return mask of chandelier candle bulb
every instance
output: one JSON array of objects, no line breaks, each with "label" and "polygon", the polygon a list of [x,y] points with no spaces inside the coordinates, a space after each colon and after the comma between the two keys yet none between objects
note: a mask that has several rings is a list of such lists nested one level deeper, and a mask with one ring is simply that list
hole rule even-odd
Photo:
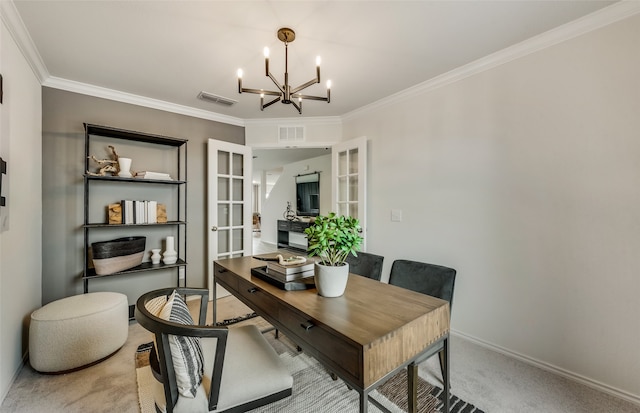
[{"label": "chandelier candle bulb", "polygon": [[321,58],[322,57],[318,56],[316,58],[316,63],[317,79],[317,83],[320,83],[320,70]]},{"label": "chandelier candle bulb", "polygon": [[242,69],[238,69],[237,73],[238,79],[238,91],[241,95],[242,91],[242,79],[243,73]]}]

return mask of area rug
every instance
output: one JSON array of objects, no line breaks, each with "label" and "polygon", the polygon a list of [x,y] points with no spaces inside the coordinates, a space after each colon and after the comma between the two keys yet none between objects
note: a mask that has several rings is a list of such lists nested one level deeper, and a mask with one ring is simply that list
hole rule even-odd
[{"label": "area rug", "polygon": [[[359,411],[359,395],[356,391],[350,390],[342,380],[332,380],[327,370],[314,359],[303,352],[298,352],[295,345],[282,334],[277,340],[272,333],[267,333],[266,336],[294,377],[293,396],[254,410],[251,413],[343,413]],[[393,413],[402,413],[407,411],[407,396],[406,371],[402,371],[372,392],[369,396],[374,398]],[[148,362],[149,343],[139,346],[135,359],[141,413],[155,413],[152,389],[153,378]],[[418,382],[418,413],[438,413],[442,411],[442,389],[433,386],[419,377]],[[483,413],[483,411],[461,400],[454,395],[450,395],[450,413]],[[380,409],[370,403],[368,412],[381,413]]]}]

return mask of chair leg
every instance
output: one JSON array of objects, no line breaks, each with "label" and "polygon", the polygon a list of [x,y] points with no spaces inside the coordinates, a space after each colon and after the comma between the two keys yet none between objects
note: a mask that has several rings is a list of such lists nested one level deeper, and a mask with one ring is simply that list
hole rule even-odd
[{"label": "chair leg", "polygon": [[[338,376],[333,372],[329,372],[329,374],[333,381],[337,381],[338,380]],[[347,383],[345,383],[345,384],[350,391],[354,389]]]},{"label": "chair leg", "polygon": [[[279,339],[279,330],[277,329],[275,329],[275,338],[278,339]],[[298,352],[302,352],[302,348],[298,345],[296,345],[296,348]]]}]

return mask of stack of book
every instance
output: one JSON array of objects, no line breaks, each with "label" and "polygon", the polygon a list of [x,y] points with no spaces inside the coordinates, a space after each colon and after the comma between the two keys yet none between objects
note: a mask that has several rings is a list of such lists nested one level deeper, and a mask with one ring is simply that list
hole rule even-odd
[{"label": "stack of book", "polygon": [[142,171],[140,172],[136,172],[135,177],[136,178],[148,179],[165,180],[172,180],[171,176],[167,173],[156,172],[146,171]]},{"label": "stack of book", "polygon": [[166,206],[155,201],[129,200],[122,200],[120,203],[108,205],[108,214],[109,224],[144,224],[167,223],[166,210]]},{"label": "stack of book", "polygon": [[289,265],[282,265],[277,262],[270,262],[267,263],[267,275],[284,283],[294,281],[303,278],[309,277],[314,275],[314,262],[307,261],[305,263]]}]

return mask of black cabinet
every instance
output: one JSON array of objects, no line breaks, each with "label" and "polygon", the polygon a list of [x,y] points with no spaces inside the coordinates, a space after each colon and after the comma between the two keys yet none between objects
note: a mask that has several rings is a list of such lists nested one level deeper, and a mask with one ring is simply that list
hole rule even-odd
[{"label": "black cabinet", "polygon": [[304,251],[307,249],[307,239],[304,230],[310,226],[309,222],[296,221],[278,220],[277,223],[277,244],[279,248],[286,248]]}]

